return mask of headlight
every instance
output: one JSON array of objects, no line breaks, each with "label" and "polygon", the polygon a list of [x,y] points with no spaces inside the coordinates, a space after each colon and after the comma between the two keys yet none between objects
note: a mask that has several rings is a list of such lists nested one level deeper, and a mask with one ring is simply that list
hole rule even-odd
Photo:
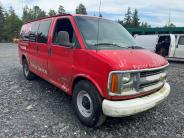
[{"label": "headlight", "polygon": [[133,78],[132,74],[128,73],[111,73],[109,80],[109,91],[114,94],[121,94],[123,92],[131,91],[133,88]]},{"label": "headlight", "polygon": [[130,83],[131,78],[131,74],[129,73],[125,73],[121,75],[121,82],[124,84],[128,83],[129,81]]}]

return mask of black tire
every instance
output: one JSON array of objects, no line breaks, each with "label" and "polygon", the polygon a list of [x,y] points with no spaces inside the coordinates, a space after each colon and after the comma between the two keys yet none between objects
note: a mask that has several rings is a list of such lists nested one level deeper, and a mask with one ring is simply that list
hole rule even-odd
[{"label": "black tire", "polygon": [[35,74],[33,73],[29,70],[29,66],[27,60],[25,59],[23,59],[22,64],[23,69],[23,73],[25,77],[27,80],[31,80],[35,79]]},{"label": "black tire", "polygon": [[[83,80],[79,82],[75,85],[73,92],[72,100],[73,102],[74,109],[80,122],[86,126],[91,127],[97,127],[101,125],[105,122],[106,118],[102,111],[102,100],[103,100],[95,86],[93,84],[86,80]],[[82,113],[80,103],[83,103],[82,104],[83,108],[87,109],[89,111],[89,115],[87,112],[86,114]],[[87,95],[88,96],[83,96],[83,98],[82,102],[80,102],[82,100],[79,100],[81,96],[83,93]],[[86,103],[87,99],[89,104]],[[86,97],[86,101],[84,100]],[[88,105],[87,106],[87,107],[84,106]],[[89,105],[91,106],[88,106]]]}]

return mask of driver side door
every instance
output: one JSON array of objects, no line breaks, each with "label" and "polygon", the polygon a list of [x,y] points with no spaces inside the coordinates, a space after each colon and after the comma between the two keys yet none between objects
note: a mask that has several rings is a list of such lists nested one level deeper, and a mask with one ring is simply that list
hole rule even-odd
[{"label": "driver side door", "polygon": [[51,29],[53,30],[52,35],[51,43],[49,49],[48,63],[48,67],[49,77],[54,84],[65,91],[68,92],[70,87],[72,70],[73,60],[73,48],[65,45],[59,44],[57,41],[58,34],[60,31],[64,31],[68,32],[70,39],[70,43],[73,43],[72,40],[74,34],[74,30],[73,28],[69,17],[61,17],[55,19],[53,28]]}]

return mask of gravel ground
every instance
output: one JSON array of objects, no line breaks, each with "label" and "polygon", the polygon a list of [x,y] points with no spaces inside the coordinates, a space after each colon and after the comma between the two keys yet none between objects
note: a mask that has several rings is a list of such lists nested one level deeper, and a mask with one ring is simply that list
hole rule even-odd
[{"label": "gravel ground", "polygon": [[22,69],[18,61],[18,57],[17,46],[14,44],[0,44],[0,138],[9,137],[17,138],[18,137],[55,137],[53,138],[62,137],[91,137],[95,138],[100,137],[105,137],[109,138],[114,137],[163,137],[171,138],[175,137],[180,138],[184,138],[184,64],[175,63],[171,63],[169,70],[169,75],[168,80],[171,85],[172,92],[167,100],[155,108],[143,113],[134,116],[123,118],[108,118],[104,125],[97,129],[88,128],[80,124],[74,113],[71,102],[71,98],[63,92],[47,82],[39,78],[33,81],[27,81],[23,76]]}]

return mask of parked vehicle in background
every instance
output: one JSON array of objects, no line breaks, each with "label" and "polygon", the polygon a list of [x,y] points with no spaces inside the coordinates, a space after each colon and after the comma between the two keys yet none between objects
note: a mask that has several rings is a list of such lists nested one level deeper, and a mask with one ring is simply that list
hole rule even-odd
[{"label": "parked vehicle in background", "polygon": [[153,52],[155,52],[155,47],[157,44],[158,39],[158,35],[135,35],[134,37],[135,39],[141,47],[145,48]]},{"label": "parked vehicle in background", "polygon": [[19,51],[20,63],[22,64],[24,76],[28,80],[32,80],[37,75],[63,90],[68,94],[72,96],[73,106],[80,121],[85,125],[91,127],[99,126],[105,121],[106,116],[117,117],[121,117],[133,115],[147,110],[154,107],[163,101],[170,94],[170,85],[166,82],[168,62],[162,57],[152,52],[139,48],[133,37],[118,23],[108,20],[96,17],[76,15],[58,15],[37,20],[24,24],[20,32],[21,38],[18,45],[19,47]]},{"label": "parked vehicle in background", "polygon": [[162,34],[160,35],[135,35],[135,39],[143,48],[156,52],[158,54],[164,56],[162,57],[166,57],[170,60],[175,60],[184,61],[184,34]]}]

